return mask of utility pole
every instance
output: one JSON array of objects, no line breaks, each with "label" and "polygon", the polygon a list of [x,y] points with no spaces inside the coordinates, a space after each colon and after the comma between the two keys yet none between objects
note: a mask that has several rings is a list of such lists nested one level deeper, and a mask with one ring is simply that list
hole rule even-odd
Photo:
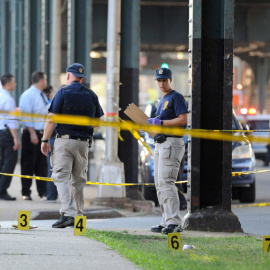
[{"label": "utility pole", "polygon": [[[119,88],[120,66],[120,46],[121,12],[121,0],[108,0],[108,14],[107,37],[107,67],[106,71],[107,75],[107,103],[106,110],[109,121],[114,122],[118,121],[119,107]],[[106,157],[101,166],[99,181],[101,183],[125,183],[124,174],[124,168],[123,164],[118,157],[118,128],[106,127]],[[99,188],[98,197],[115,197],[122,198],[126,196],[125,188],[122,186],[101,186]]]},{"label": "utility pole", "polygon": [[51,51],[51,69],[50,67],[51,73],[51,81],[50,83],[55,91],[58,88],[60,84],[61,64],[61,0],[55,0],[53,1],[52,12],[52,30]]},{"label": "utility pole", "polygon": [[[233,75],[233,41],[234,19],[234,0],[219,1],[213,0],[189,0],[189,51],[190,55],[189,70],[189,98],[189,126],[194,129],[227,130],[232,130],[232,97]],[[242,232],[241,225],[236,215],[231,212],[231,182],[232,146],[231,142],[207,140],[193,138],[189,139],[188,155],[188,212],[183,220],[184,229],[191,230],[234,232]]]}]

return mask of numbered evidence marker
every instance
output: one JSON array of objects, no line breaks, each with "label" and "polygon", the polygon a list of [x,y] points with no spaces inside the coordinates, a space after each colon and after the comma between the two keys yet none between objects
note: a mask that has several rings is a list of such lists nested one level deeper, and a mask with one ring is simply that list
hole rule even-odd
[{"label": "numbered evidence marker", "polygon": [[270,254],[270,235],[267,235],[263,237],[263,251],[265,252],[269,252]]},{"label": "numbered evidence marker", "polygon": [[181,241],[180,232],[176,232],[178,233],[169,233],[168,236],[168,248],[171,249],[178,250],[182,250]]},{"label": "numbered evidence marker", "polygon": [[18,229],[21,230],[29,230],[30,226],[30,211],[19,211],[18,224]]},{"label": "numbered evidence marker", "polygon": [[75,216],[74,227],[74,235],[83,235],[86,231],[86,216]]}]

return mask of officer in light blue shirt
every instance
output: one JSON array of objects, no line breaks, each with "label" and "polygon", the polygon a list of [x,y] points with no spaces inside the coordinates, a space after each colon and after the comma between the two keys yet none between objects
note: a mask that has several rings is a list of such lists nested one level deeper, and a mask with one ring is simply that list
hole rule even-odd
[{"label": "officer in light blue shirt", "polygon": [[[32,117],[22,117],[22,123],[23,127],[22,140],[21,167],[21,175],[33,175],[47,177],[47,164],[46,157],[40,153],[41,139],[43,135],[44,125],[44,120],[40,118],[36,118],[31,116]],[[19,103],[20,112],[35,115],[47,115],[47,109],[48,99],[42,91],[47,85],[47,74],[37,71],[32,73],[32,86],[21,95]],[[22,178],[22,195],[24,200],[32,200],[31,195],[31,191],[32,179]],[[46,199],[46,181],[36,181],[38,194],[42,200]],[[30,121],[23,121],[28,120]]]},{"label": "officer in light blue shirt", "polygon": [[[20,146],[18,139],[17,128],[18,130],[18,122],[15,118],[8,114],[0,114],[0,172],[4,173],[13,174],[17,161],[18,154],[18,150]],[[11,95],[11,93],[16,87],[16,82],[14,76],[10,74],[6,74],[1,77],[1,83],[3,87],[0,91],[0,111],[4,111],[8,113],[16,111],[16,106],[15,101]],[[10,185],[12,177],[4,175],[0,175],[0,199],[5,200],[16,200],[16,198],[9,195],[7,191]]]}]

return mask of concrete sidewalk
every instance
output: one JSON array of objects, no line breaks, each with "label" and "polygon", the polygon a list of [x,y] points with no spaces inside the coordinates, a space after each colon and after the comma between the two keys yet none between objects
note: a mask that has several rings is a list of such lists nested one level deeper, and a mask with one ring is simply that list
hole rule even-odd
[{"label": "concrete sidewalk", "polygon": [[26,231],[21,231],[13,229],[2,229],[0,231],[0,269],[20,270],[27,269],[27,270],[36,269],[43,270],[48,269],[52,270],[57,269],[95,269],[99,270],[110,269],[114,270],[123,269],[139,269],[134,264],[118,254],[107,246],[99,242],[94,241],[84,236],[74,236],[73,228],[54,230],[41,230],[37,229]]},{"label": "concrete sidewalk", "polygon": [[[17,201],[10,201],[0,200],[0,205],[1,215],[0,222],[1,226],[0,231],[0,269],[37,269],[41,270],[46,269],[123,269],[138,269],[134,264],[118,254],[107,246],[83,236],[74,236],[74,228],[57,229],[53,229],[52,225],[60,216],[60,215],[53,220],[32,220],[33,213],[46,210],[48,212],[57,213],[61,206],[59,199],[54,203],[49,203],[45,201],[41,201],[37,194],[36,181],[33,179],[32,192],[32,201],[26,201],[22,199],[21,192],[21,181],[19,177],[13,177],[12,183],[8,191],[10,195],[17,197]],[[37,225],[39,228],[26,231],[21,231],[12,227],[13,224],[18,225],[18,216],[19,210],[31,211],[31,217],[30,225]],[[90,201],[97,197],[98,186],[86,186],[84,191],[85,201],[85,210],[88,211],[94,210],[99,213],[109,208],[107,207],[90,207]],[[17,164],[14,174],[20,174],[20,164]]]}]

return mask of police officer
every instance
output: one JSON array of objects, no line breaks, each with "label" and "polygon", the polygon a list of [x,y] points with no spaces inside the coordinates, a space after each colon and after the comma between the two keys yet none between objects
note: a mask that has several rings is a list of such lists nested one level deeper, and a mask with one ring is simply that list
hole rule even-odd
[{"label": "police officer", "polygon": [[[154,139],[155,141],[154,166],[154,177],[157,194],[162,214],[162,219],[159,225],[151,228],[151,232],[160,232],[166,234],[176,231],[182,231],[179,207],[179,199],[177,189],[174,183],[177,179],[181,161],[185,151],[185,145],[182,137],[169,135],[157,134]],[[148,124],[170,127],[183,127],[187,125],[187,110],[186,103],[183,96],[171,88],[172,77],[172,73],[170,69],[164,68],[158,68],[155,73],[155,79],[159,88],[163,94],[163,96],[158,105],[155,118],[148,118]]]},{"label": "police officer", "polygon": [[[5,173],[12,174],[14,171],[17,162],[18,152],[20,145],[17,132],[18,126],[18,121],[14,119],[10,116],[6,116],[2,115],[0,121],[0,172]],[[1,77],[1,81],[3,89],[0,90],[0,111],[13,112],[16,110],[16,106],[14,98],[11,96],[11,92],[16,89],[16,81],[13,75],[9,74],[6,74]],[[5,200],[16,200],[16,197],[13,197],[8,194],[7,189],[9,188],[12,178],[12,176],[0,175],[0,199]]]},{"label": "police officer", "polygon": [[[64,124],[57,124],[56,129],[57,134],[51,159],[53,169],[52,178],[56,185],[59,196],[62,206],[60,210],[60,219],[51,226],[54,228],[64,228],[68,226],[74,226],[74,215],[80,216],[83,215],[83,205],[84,207],[83,191],[87,178],[88,154],[88,149],[91,145],[93,130],[93,126],[83,126]],[[103,111],[99,103],[97,95],[91,90],[87,88],[82,84],[84,81],[84,66],[78,63],[76,63],[67,67],[66,74],[66,87],[59,89],[54,98],[49,109],[49,116],[56,114],[86,116],[93,118],[99,118],[103,116]],[[50,149],[49,139],[54,129],[55,124],[51,122],[46,122],[41,148],[42,153],[47,156]]]}]

